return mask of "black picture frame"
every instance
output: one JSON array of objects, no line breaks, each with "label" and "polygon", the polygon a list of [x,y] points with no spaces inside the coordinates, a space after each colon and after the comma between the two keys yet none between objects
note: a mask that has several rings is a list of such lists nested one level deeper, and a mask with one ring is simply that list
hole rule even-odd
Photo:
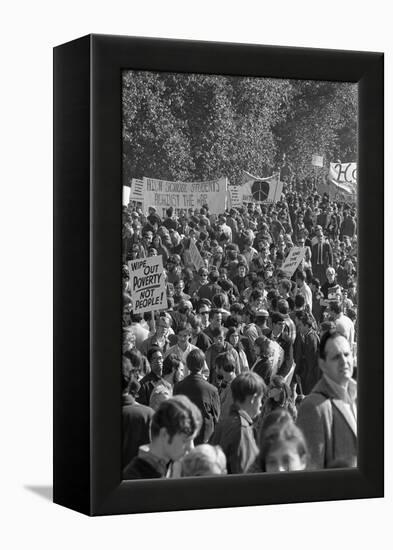
[{"label": "black picture frame", "polygon": [[[89,515],[99,515],[258,505],[344,499],[382,497],[384,489],[383,340],[383,62],[383,53],[343,51],[99,35],[90,35],[54,48],[54,495],[54,502]],[[359,384],[358,435],[359,455],[357,468],[281,474],[241,475],[165,480],[121,481],[121,395],[120,386],[121,342],[121,197],[122,190],[121,73],[124,69],[357,82],[359,86],[359,312],[358,380]],[[372,250],[372,270],[368,266]]]}]

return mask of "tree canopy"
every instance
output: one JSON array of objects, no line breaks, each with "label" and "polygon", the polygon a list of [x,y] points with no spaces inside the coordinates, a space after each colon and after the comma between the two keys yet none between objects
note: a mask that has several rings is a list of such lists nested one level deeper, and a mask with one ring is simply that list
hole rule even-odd
[{"label": "tree canopy", "polygon": [[357,153],[357,88],[356,84],[327,82],[188,74],[157,73],[141,71],[125,71],[123,75],[123,177],[126,184],[133,178],[149,177],[178,181],[204,181],[226,176],[232,184],[240,183],[243,169],[263,178],[281,166],[284,154],[288,166],[295,177],[303,178],[313,174],[311,163],[312,154],[324,155],[326,167],[330,161],[355,162]]}]

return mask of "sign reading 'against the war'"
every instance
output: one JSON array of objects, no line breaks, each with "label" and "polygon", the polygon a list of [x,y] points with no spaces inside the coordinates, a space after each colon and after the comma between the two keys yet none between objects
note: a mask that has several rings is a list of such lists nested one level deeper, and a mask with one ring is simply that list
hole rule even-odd
[{"label": "sign reading 'against the war'", "polygon": [[211,213],[220,213],[224,211],[226,207],[227,189],[227,178],[222,178],[217,180],[202,182],[177,182],[147,178],[143,178],[144,188],[144,198],[146,206],[154,206],[161,215],[168,207],[172,207],[175,211],[181,209],[199,209],[207,204]]},{"label": "sign reading 'against the war'", "polygon": [[162,256],[152,256],[147,258],[134,260],[128,262],[130,275],[130,286],[133,310],[134,313],[142,313],[148,311],[153,311],[167,308],[167,300],[164,275],[163,270]]}]

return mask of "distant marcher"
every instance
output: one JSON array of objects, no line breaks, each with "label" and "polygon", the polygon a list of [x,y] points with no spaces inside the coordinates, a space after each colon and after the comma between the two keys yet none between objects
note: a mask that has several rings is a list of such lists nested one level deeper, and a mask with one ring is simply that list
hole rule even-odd
[{"label": "distant marcher", "polygon": [[177,395],[181,394],[186,396],[198,407],[201,412],[202,418],[202,427],[195,441],[196,444],[202,443],[206,443],[209,439],[219,418],[220,412],[220,402],[217,388],[205,380],[202,374],[205,363],[205,355],[200,349],[194,349],[187,355],[187,367],[190,374],[174,387],[174,394]]},{"label": "distant marcher", "polygon": [[231,384],[231,389],[234,403],[231,408],[229,416],[221,420],[217,426],[211,439],[210,443],[214,445],[220,445],[226,455],[227,461],[227,469],[229,474],[233,474],[246,472],[255,459],[258,453],[258,449],[253,430],[253,423],[255,418],[259,415],[261,408],[262,400],[266,387],[261,377],[254,373],[253,372],[243,373],[236,377]]}]

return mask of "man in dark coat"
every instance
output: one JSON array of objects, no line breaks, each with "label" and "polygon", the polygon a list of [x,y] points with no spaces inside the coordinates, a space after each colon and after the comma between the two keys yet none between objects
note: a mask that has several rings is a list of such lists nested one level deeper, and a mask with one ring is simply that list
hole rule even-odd
[{"label": "man in dark coat", "polygon": [[254,420],[260,412],[263,396],[266,390],[265,384],[260,376],[253,372],[247,372],[239,375],[231,382],[231,390],[233,399],[233,403],[230,408],[229,415],[224,417],[218,424],[210,440],[210,444],[221,446],[227,458],[227,468],[228,474],[245,473],[253,462],[258,454],[258,447],[255,439],[253,425]]},{"label": "man in dark coat", "polygon": [[314,469],[320,469],[340,466],[355,467],[357,463],[357,383],[352,379],[353,369],[353,357],[348,340],[338,332],[327,331],[321,338],[319,356],[319,366],[323,374],[322,378],[315,386],[310,394],[302,402],[299,408],[297,423],[303,432],[306,439],[310,456],[310,467]]},{"label": "man in dark coat", "polygon": [[311,260],[312,264],[313,276],[319,279],[320,283],[323,284],[326,280],[326,269],[333,264],[333,258],[332,249],[330,243],[324,239],[322,232],[321,230],[317,236],[317,242],[312,245],[312,251]]},{"label": "man in dark coat", "polygon": [[123,356],[122,371],[122,384],[123,388],[122,401],[122,427],[123,431],[122,440],[122,459],[123,469],[138,453],[139,447],[150,442],[150,428],[151,422],[154,412],[151,408],[140,404],[136,402],[136,397],[140,387],[139,383],[132,373],[133,368],[129,359]]},{"label": "man in dark coat", "polygon": [[300,339],[301,343],[300,348],[300,353],[296,360],[295,378],[299,376],[301,383],[303,395],[308,395],[321,377],[321,372],[318,366],[319,340],[318,336],[313,327],[314,323],[313,317],[308,312],[302,312],[298,314],[298,327],[300,334]]},{"label": "man in dark coat", "polygon": [[147,352],[147,359],[149,360],[151,371],[141,379],[140,384],[141,386],[138,395],[138,402],[145,405],[149,405],[151,394],[154,388],[158,383],[163,381],[162,375],[163,363],[163,355],[160,347],[156,346],[151,346]]},{"label": "man in dark coat", "polygon": [[183,380],[174,386],[174,395],[186,395],[199,409],[202,415],[202,426],[198,436],[194,439],[196,444],[207,443],[212,433],[220,415],[220,402],[217,388],[209,383],[203,378],[202,373],[205,363],[205,354],[199,349],[193,349],[188,355],[186,361],[190,374]]}]

